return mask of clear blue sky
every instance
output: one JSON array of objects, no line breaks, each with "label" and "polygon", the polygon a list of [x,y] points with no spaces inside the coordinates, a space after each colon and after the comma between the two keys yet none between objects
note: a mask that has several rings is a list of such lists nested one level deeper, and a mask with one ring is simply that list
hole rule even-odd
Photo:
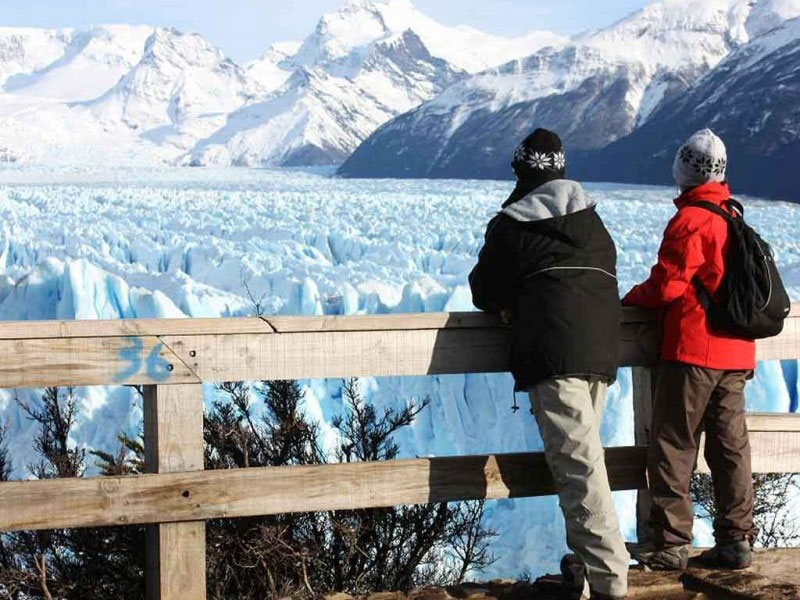
[{"label": "clear blue sky", "polygon": [[[321,14],[338,8],[344,0],[0,0],[0,25],[13,26],[48,27],[79,26],[104,23],[146,24],[175,27],[181,30],[201,33],[234,59],[245,60],[257,57],[273,41],[302,39],[311,32]],[[646,4],[644,0],[415,0],[416,7],[446,25],[464,23],[489,32],[504,35],[519,34],[532,29],[549,29],[568,34],[605,26]]]}]

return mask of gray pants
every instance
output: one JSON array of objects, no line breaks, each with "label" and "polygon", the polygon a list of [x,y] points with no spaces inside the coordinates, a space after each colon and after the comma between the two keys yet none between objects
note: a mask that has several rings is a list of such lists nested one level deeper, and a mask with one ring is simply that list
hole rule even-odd
[{"label": "gray pants", "polygon": [[630,558],[621,535],[615,510],[613,506],[600,435],[600,426],[606,399],[607,385],[598,378],[584,377],[563,377],[543,381],[529,389],[530,402],[544,443],[546,459],[559,492],[559,503],[565,518],[568,546],[585,563],[588,583],[592,591],[609,595],[624,596],[627,592],[627,575]]}]

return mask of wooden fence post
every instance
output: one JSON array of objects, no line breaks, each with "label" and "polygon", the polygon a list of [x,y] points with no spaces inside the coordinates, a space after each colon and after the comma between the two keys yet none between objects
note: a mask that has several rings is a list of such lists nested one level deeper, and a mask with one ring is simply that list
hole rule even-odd
[{"label": "wooden fence post", "polygon": [[[655,384],[655,370],[647,367],[632,367],[632,383],[634,418],[634,440],[636,446],[648,446],[652,419],[653,395]],[[636,513],[637,525],[637,536],[640,543],[647,541],[649,534],[647,523],[649,517],[651,502],[649,490],[638,490],[637,497],[637,509]]]},{"label": "wooden fence post", "polygon": [[[144,385],[144,437],[146,470],[151,473],[165,473],[203,470],[203,401],[201,384],[182,384],[178,385]],[[205,521],[177,523],[164,523],[147,526],[146,595],[147,600],[206,600]]]}]

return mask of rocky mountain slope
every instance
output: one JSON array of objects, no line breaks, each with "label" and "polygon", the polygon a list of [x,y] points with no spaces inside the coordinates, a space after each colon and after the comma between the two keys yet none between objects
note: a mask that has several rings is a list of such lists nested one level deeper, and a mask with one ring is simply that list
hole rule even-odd
[{"label": "rocky mountain slope", "polygon": [[378,177],[473,177],[508,178],[511,174],[509,163],[513,146],[536,125],[558,130],[571,150],[591,150],[603,148],[645,126],[660,111],[687,94],[731,54],[743,49],[787,19],[800,14],[800,3],[796,0],[714,0],[702,3],[689,0],[666,0],[652,4],[610,27],[576,40],[562,48],[545,48],[524,59],[481,73],[450,87],[433,100],[385,124],[366,140],[339,170],[343,175]]},{"label": "rocky mountain slope", "polygon": [[574,163],[576,175],[587,179],[645,183],[671,183],[671,163],[675,150],[688,135],[702,127],[711,127],[726,141],[729,155],[729,176],[735,191],[800,200],[800,76],[800,18],[795,18],[769,30],[731,55],[716,69],[680,98],[655,114],[649,122],[629,136],[601,150],[577,155]]}]

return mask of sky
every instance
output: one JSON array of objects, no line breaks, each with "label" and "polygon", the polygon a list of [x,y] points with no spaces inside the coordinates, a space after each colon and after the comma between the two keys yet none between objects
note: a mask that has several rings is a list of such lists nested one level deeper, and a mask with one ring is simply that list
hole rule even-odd
[{"label": "sky", "polygon": [[[237,61],[245,61],[259,57],[272,42],[288,40],[302,40],[311,32],[320,16],[341,6],[345,0],[0,0],[0,26],[59,27],[114,23],[143,24],[174,27],[183,31],[200,33]],[[417,8],[447,25],[465,24],[496,34],[508,36],[521,34],[533,29],[548,29],[562,33],[573,34],[589,29],[607,26],[646,4],[644,0],[414,0]]]}]

